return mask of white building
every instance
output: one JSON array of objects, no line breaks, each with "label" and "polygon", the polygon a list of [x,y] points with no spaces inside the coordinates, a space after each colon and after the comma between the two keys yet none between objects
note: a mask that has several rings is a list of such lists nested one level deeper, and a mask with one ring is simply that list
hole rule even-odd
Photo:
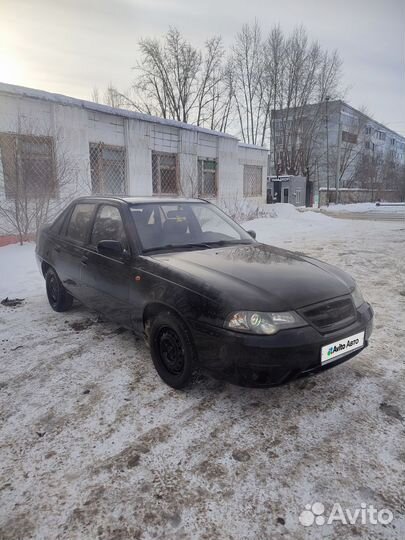
[{"label": "white building", "polygon": [[42,190],[51,188],[55,193],[55,200],[84,194],[99,193],[141,195],[177,195],[209,198],[226,207],[238,201],[257,207],[266,202],[267,149],[239,143],[235,137],[186,124],[37,90],[0,83],[0,205],[14,198],[15,184],[23,184],[26,192],[36,194]]}]

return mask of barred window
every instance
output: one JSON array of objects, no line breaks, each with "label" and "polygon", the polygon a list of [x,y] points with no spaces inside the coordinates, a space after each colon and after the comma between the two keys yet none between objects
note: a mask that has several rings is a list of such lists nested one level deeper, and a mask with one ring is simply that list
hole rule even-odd
[{"label": "barred window", "polygon": [[178,194],[178,179],[177,158],[177,154],[161,153],[152,152],[152,169],[153,191],[154,194]]},{"label": "barred window", "polygon": [[126,183],[125,148],[118,146],[109,146],[102,143],[90,143],[89,147],[92,189],[92,193],[97,194],[113,194],[117,195],[126,193]]},{"label": "barred window", "polygon": [[206,197],[216,197],[217,193],[216,168],[216,160],[211,159],[207,159],[199,158],[198,161],[198,195]]},{"label": "barred window", "polygon": [[244,196],[262,196],[262,167],[258,166],[250,165],[244,165],[243,174],[243,182]]},{"label": "barred window", "polygon": [[0,134],[0,152],[2,180],[6,197],[12,199],[24,196],[24,198],[52,197],[56,196],[57,180],[55,166],[54,145],[52,137],[14,134]]}]

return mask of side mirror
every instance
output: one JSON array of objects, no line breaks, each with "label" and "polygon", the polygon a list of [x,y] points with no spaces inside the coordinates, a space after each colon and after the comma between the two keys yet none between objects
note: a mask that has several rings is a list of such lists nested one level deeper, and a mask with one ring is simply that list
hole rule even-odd
[{"label": "side mirror", "polygon": [[128,253],[122,246],[121,242],[113,240],[101,240],[97,245],[97,249],[100,254],[107,256],[117,257],[121,257],[125,258]]},{"label": "side mirror", "polygon": [[254,239],[256,239],[256,232],[253,230],[249,230],[247,231],[250,236]]}]

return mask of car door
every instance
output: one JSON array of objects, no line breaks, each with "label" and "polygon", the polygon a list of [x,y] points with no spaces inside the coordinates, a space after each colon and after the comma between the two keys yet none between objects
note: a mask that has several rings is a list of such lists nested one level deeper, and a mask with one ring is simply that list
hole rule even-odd
[{"label": "car door", "polygon": [[[114,321],[125,326],[130,326],[130,316],[129,291],[132,274],[129,252],[129,244],[119,207],[108,203],[102,203],[97,209],[88,243],[85,258],[82,262],[81,271],[81,279],[86,297],[85,303]],[[128,256],[108,255],[98,253],[97,244],[103,240],[120,241]]]},{"label": "car door", "polygon": [[54,262],[55,269],[65,288],[76,298],[81,301],[84,301],[84,295],[80,275],[82,260],[86,252],[85,246],[88,240],[89,231],[96,206],[95,203],[81,202],[74,205],[70,214],[66,220],[59,235],[54,240],[52,259]]}]

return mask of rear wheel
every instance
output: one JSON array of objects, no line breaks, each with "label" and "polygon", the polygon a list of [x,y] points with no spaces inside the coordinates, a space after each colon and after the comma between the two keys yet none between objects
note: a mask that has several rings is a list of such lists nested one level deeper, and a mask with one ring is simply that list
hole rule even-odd
[{"label": "rear wheel", "polygon": [[152,359],[156,370],[165,383],[176,389],[181,389],[190,385],[195,364],[196,356],[193,342],[188,329],[184,323],[180,318],[169,312],[159,313],[152,321],[149,330],[149,341]]},{"label": "rear wheel", "polygon": [[46,273],[45,277],[46,285],[46,290],[49,303],[53,310],[58,312],[62,312],[66,311],[70,309],[73,303],[73,298],[66,290],[63,286],[57,274],[53,268],[49,268]]}]

